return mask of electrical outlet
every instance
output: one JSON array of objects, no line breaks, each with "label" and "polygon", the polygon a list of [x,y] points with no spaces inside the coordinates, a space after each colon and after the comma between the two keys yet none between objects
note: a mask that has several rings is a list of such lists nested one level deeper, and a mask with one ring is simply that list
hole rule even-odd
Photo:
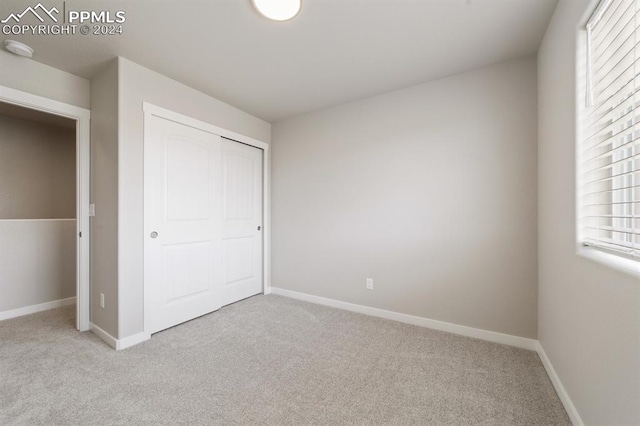
[{"label": "electrical outlet", "polygon": [[100,306],[101,308],[105,308],[105,295],[102,293],[100,293]]},{"label": "electrical outlet", "polygon": [[366,281],[366,289],[369,290],[373,290],[373,279],[371,278],[367,278]]}]

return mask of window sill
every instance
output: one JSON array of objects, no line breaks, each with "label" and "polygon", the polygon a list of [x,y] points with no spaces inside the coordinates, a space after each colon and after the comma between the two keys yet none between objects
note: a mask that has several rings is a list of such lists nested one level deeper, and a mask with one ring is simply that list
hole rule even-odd
[{"label": "window sill", "polygon": [[577,251],[577,255],[582,257],[604,265],[623,273],[630,275],[636,278],[640,278],[640,261],[622,257],[617,255],[606,252],[593,247],[584,246],[580,246]]}]

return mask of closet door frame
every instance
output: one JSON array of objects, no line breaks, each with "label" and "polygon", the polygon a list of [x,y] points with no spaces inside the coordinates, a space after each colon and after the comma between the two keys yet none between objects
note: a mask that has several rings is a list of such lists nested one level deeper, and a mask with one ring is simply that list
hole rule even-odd
[{"label": "closet door frame", "polygon": [[90,327],[90,191],[90,110],[0,85],[0,101],[22,107],[72,119],[76,121],[76,243],[77,256],[76,271],[76,305],[77,309],[76,322],[76,328],[80,331],[88,331]]},{"label": "closet door frame", "polygon": [[[270,276],[270,166],[269,144],[264,142],[202,121],[143,101],[144,123],[144,134],[145,140],[150,133],[151,117],[158,117],[214,134],[263,150],[263,179],[262,183],[263,197],[263,207],[262,212],[263,218],[263,294],[271,293]],[[150,335],[150,321],[149,298],[150,293],[149,284],[145,276],[144,281],[144,333]]]}]

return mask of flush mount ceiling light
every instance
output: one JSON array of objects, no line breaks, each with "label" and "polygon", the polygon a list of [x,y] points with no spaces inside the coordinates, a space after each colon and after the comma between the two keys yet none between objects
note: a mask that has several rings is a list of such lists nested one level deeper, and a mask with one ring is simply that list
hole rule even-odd
[{"label": "flush mount ceiling light", "polygon": [[277,21],[286,21],[295,17],[299,12],[301,8],[301,0],[252,0],[253,6],[260,14],[269,19]]},{"label": "flush mount ceiling light", "polygon": [[17,55],[29,58],[33,57],[34,50],[26,44],[17,41],[11,40],[5,40],[5,49]]}]

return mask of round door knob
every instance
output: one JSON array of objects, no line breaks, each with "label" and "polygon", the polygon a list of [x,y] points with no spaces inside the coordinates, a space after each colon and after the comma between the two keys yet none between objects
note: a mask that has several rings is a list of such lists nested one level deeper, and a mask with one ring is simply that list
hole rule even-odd
[{"label": "round door knob", "polygon": [[153,233],[152,231],[150,235],[152,239],[153,237],[154,239],[158,237],[158,233],[156,231],[153,231]]}]

